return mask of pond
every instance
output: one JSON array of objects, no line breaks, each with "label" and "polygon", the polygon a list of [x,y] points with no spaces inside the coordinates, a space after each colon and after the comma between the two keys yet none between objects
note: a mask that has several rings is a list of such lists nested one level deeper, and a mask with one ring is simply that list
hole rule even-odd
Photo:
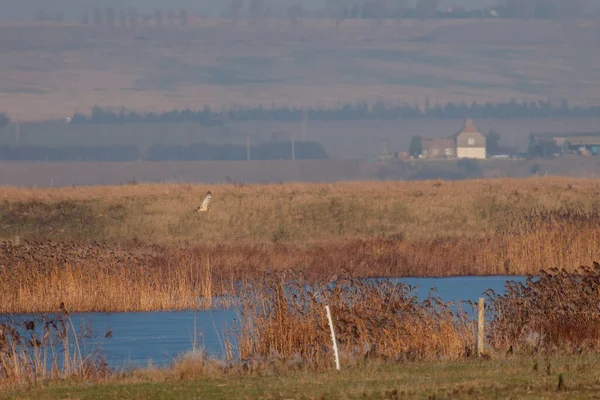
[{"label": "pond", "polygon": [[[197,348],[203,348],[208,355],[219,356],[223,355],[224,345],[223,332],[235,326],[236,312],[232,309],[213,311],[154,312],[100,313],[71,313],[70,317],[76,329],[83,325],[92,326],[92,337],[85,340],[84,349],[98,349],[105,355],[112,366],[127,368],[135,366],[144,366],[150,363],[160,366],[170,363],[177,355],[193,350],[194,328],[195,323]],[[443,301],[460,301],[469,300],[476,301],[486,290],[491,288],[497,293],[504,293],[506,280],[524,282],[526,278],[517,276],[489,276],[483,277],[413,278],[403,278],[399,280],[412,286],[418,286],[417,295],[422,299],[427,297],[430,289],[435,287]],[[1,318],[20,319],[31,318],[31,316],[21,315]],[[110,330],[110,337],[105,337]]]}]

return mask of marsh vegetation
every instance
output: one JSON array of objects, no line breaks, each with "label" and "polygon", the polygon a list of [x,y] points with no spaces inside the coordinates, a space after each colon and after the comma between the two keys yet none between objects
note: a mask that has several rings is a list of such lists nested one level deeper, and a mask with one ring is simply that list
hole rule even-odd
[{"label": "marsh vegetation", "polygon": [[[575,363],[584,363],[598,351],[600,266],[598,260],[600,211],[595,180],[537,179],[525,180],[487,180],[464,182],[342,183],[330,185],[221,185],[210,188],[214,195],[210,213],[192,214],[195,202],[207,188],[188,185],[132,185],[104,188],[32,189],[3,188],[0,259],[1,314],[50,313],[45,321],[64,321],[45,324],[46,333],[28,330],[28,325],[2,324],[0,334],[0,365],[3,385],[20,385],[56,379],[86,379],[118,385],[127,382],[147,383],[157,380],[168,384],[176,375],[181,379],[250,379],[267,374],[327,373],[334,359],[324,306],[331,308],[345,375],[367,368],[391,368],[398,363],[416,368],[426,362],[451,363],[503,363],[508,359],[537,362],[565,357]],[[232,306],[239,314],[233,327],[223,334],[223,358],[215,361],[201,351],[176,358],[168,368],[125,371],[108,367],[97,354],[85,355],[73,344],[79,333],[68,321],[68,312],[215,309]],[[393,278],[412,276],[455,276],[459,275],[531,275],[525,283],[508,283],[504,293],[488,292],[484,357],[477,356],[472,303],[444,301],[435,291],[420,299],[412,287]],[[60,344],[72,355],[69,370],[58,356]]]}]

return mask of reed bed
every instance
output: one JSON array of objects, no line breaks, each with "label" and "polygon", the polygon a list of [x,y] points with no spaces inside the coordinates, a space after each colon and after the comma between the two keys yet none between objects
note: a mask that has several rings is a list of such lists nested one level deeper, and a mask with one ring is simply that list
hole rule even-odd
[{"label": "reed bed", "polygon": [[594,262],[592,267],[582,266],[576,271],[569,272],[553,268],[543,271],[537,278],[529,277],[525,284],[512,282],[507,282],[507,293],[497,294],[490,290],[488,295],[491,300],[491,312],[492,320],[488,336],[493,348],[511,351],[521,349],[529,353],[548,352],[570,353],[596,352],[600,350],[600,263]]},{"label": "reed bed", "polygon": [[[78,338],[65,310],[57,319],[46,319],[37,334],[34,321],[26,321],[21,325],[3,323],[0,327],[0,385],[33,384],[55,379],[73,378],[94,381],[106,379],[149,379],[219,377],[284,373],[300,369],[329,370],[333,368],[332,344],[324,306],[329,305],[331,309],[343,367],[385,363],[462,360],[477,357],[475,350],[476,323],[465,310],[469,302],[458,304],[443,301],[432,291],[425,300],[418,300],[410,286],[390,280],[363,280],[348,276],[332,277],[328,282],[314,282],[295,271],[281,271],[276,274],[268,274],[261,279],[246,280],[239,288],[241,298],[239,319],[234,329],[224,332],[227,349],[223,360],[208,359],[202,351],[188,354],[175,360],[167,370],[147,369],[120,373],[110,369],[102,358],[92,353],[83,356],[77,341],[69,346],[69,340]],[[528,357],[574,354],[590,354],[600,352],[600,264],[596,263],[591,267],[583,266],[573,271],[551,269],[527,280],[525,284],[507,283],[507,294],[489,293],[485,359],[509,357],[513,354]]]},{"label": "reed bed", "polygon": [[3,300],[0,304],[0,313],[39,312],[55,312],[59,304],[64,303],[71,311],[145,311],[199,309],[226,306],[235,301],[237,283],[262,277],[267,272],[276,273],[288,270],[300,271],[308,281],[323,281],[336,274],[359,278],[380,277],[485,275],[518,275],[537,274],[541,269],[558,268],[574,271],[580,265],[589,264],[600,256],[600,214],[596,211],[559,209],[551,212],[534,212],[497,231],[481,237],[457,236],[415,241],[406,240],[402,235],[386,235],[315,244],[310,246],[286,243],[231,244],[172,247],[153,245],[122,246],[93,244],[85,245],[72,242],[22,242],[18,245],[11,242],[0,243],[0,290]]},{"label": "reed bed", "polygon": [[11,321],[4,318],[0,322],[0,387],[43,383],[47,381],[70,378],[76,378],[91,381],[113,376],[115,372],[109,368],[106,361],[97,350],[90,349],[86,351],[82,343],[86,335],[83,330],[76,331],[67,313],[63,311],[56,314],[32,317],[20,322]]},{"label": "reed bed", "polygon": [[338,279],[326,284],[309,284],[305,281],[284,275],[267,277],[261,281],[245,284],[242,289],[242,322],[237,339],[239,346],[239,355],[242,360],[249,360],[275,357],[290,358],[297,357],[317,364],[331,360],[331,337],[325,314],[324,306],[329,305],[332,313],[341,357],[346,360],[366,359],[405,360],[444,359],[457,359],[473,353],[473,325],[465,313],[451,309],[452,303],[445,303],[432,294],[421,303],[408,285],[386,281],[367,281],[349,277]]},{"label": "reed bed", "polygon": [[101,312],[122,311],[148,311],[194,309],[229,306],[228,298],[223,296],[229,289],[230,280],[225,280],[224,275],[218,272],[214,273],[209,259],[196,260],[191,253],[165,253],[153,248],[127,250],[116,247],[105,247],[100,245],[78,246],[72,243],[54,243],[45,242],[16,245],[9,243],[0,243],[0,287],[3,300],[0,304],[0,313],[56,312],[62,303],[70,311],[82,312],[97,311]]},{"label": "reed bed", "polygon": [[[316,366],[326,363],[332,364],[333,356],[331,338],[325,313],[325,305],[330,305],[341,356],[346,365],[371,359],[391,361],[453,360],[475,357],[476,313],[471,317],[466,310],[475,305],[468,300],[457,305],[451,302],[445,303],[432,291],[425,300],[419,301],[410,286],[389,280],[361,280],[350,277],[342,277],[327,283],[312,284],[295,274],[282,274],[245,284],[243,288],[242,312],[236,338],[240,359],[250,362],[274,358],[291,359],[295,357]],[[507,294],[497,294],[489,289],[485,357],[503,357],[507,354],[536,355],[555,355],[593,353],[600,352],[600,263],[594,262],[592,267],[582,266],[575,271],[551,269],[542,271],[538,277],[529,276],[525,284],[507,281]]]}]

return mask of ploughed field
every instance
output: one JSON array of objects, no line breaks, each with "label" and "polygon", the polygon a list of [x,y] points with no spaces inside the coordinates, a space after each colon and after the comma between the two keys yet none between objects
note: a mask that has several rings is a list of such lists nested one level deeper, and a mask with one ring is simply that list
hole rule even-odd
[{"label": "ploughed field", "polygon": [[[55,312],[62,301],[72,311],[142,311],[179,310],[229,305],[241,282],[262,278],[268,272],[277,274],[292,270],[310,282],[325,281],[333,276],[382,277],[537,274],[541,269],[564,268],[571,271],[599,259],[600,241],[600,181],[563,178],[533,178],[462,181],[369,182],[323,184],[243,185],[137,185],[48,189],[0,188],[0,237],[0,287],[2,291],[1,313]],[[213,195],[209,213],[193,212],[208,189]]]}]

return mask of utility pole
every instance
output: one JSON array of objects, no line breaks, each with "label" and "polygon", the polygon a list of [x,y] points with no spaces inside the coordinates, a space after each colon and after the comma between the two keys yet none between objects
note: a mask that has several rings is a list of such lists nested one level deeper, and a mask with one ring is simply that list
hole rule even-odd
[{"label": "utility pole", "polygon": [[307,128],[308,116],[307,109],[305,108],[303,109],[302,128],[302,140],[306,142],[307,140]]},{"label": "utility pole", "polygon": [[293,134],[290,134],[292,149],[292,160],[295,160],[295,147],[294,138]]},{"label": "utility pole", "polygon": [[16,130],[15,135],[16,145],[19,145],[20,139],[20,124],[18,120],[15,120],[16,126]]},{"label": "utility pole", "polygon": [[250,138],[247,134],[245,137],[246,147],[246,151],[247,161],[250,161]]}]

